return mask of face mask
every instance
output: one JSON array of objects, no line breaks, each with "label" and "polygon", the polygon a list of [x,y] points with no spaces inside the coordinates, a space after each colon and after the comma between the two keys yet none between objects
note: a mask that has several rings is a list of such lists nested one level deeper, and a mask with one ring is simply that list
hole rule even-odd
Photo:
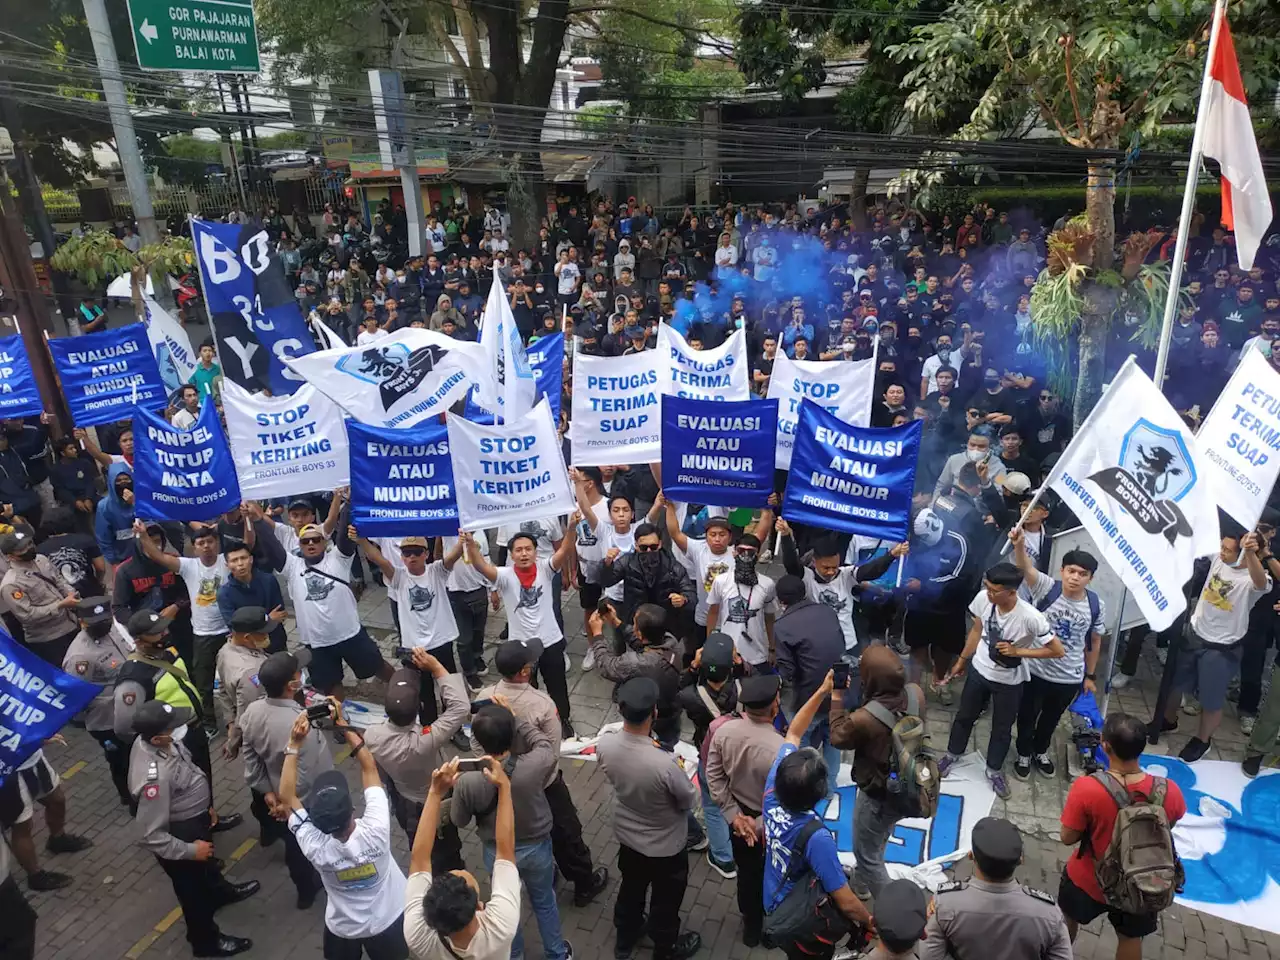
[{"label": "face mask", "polygon": [[998,387],[1000,384],[1000,379],[998,378],[986,377],[988,378],[984,378],[984,385],[989,389]]},{"label": "face mask", "polygon": [[824,575],[814,568],[813,573],[815,580],[821,583],[830,583],[838,575],[839,570],[830,575]]},{"label": "face mask", "polygon": [[756,569],[756,557],[749,557],[735,556],[735,582],[747,585],[755,585],[758,581],[758,575]]},{"label": "face mask", "polygon": [[941,361],[945,363],[950,359],[951,353],[951,349],[948,347],[938,347],[936,354]]},{"label": "face mask", "polygon": [[917,335],[909,335],[906,339],[907,344],[914,348],[919,346],[921,342],[921,337]]},{"label": "face mask", "polygon": [[966,451],[967,460],[976,464],[985,461],[988,457],[989,451],[978,449],[969,448]]},{"label": "face mask", "polygon": [[174,743],[181,742],[185,737],[187,732],[188,726],[184,723],[173,730],[171,734],[171,738]]},{"label": "face mask", "polygon": [[656,571],[661,561],[661,551],[642,551],[638,553],[639,562],[642,569],[647,574]]},{"label": "face mask", "polygon": [[33,560],[36,554],[36,548],[32,547],[15,554],[16,558],[24,562],[29,562]]}]

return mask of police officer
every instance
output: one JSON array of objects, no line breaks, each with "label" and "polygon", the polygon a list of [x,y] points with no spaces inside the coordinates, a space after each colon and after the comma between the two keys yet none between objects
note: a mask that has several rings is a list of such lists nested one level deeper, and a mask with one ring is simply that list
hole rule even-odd
[{"label": "police officer", "polygon": [[[197,720],[186,733],[184,748],[212,785],[213,780],[208,740],[203,723],[203,705],[183,661],[175,649],[166,646],[165,639],[171,620],[152,610],[140,610],[130,617],[126,628],[135,642],[135,649],[117,675],[113,716],[115,734],[124,742],[131,742],[135,734],[133,726],[134,713],[145,703],[155,700],[191,711]],[[238,812],[220,817],[213,811],[214,833],[229,830],[239,825],[243,818]]]},{"label": "police officer", "polygon": [[[392,810],[407,835],[412,846],[431,782],[432,772],[447,761],[442,751],[470,716],[470,702],[462,675],[451,673],[425,649],[413,648],[413,669],[403,667],[397,670],[388,683],[384,703],[388,720],[364,730],[364,741],[388,786]],[[462,869],[461,842],[456,828],[450,820],[442,823],[432,850],[432,874],[438,876],[453,869]],[[425,729],[417,722],[423,673],[430,675],[444,707],[434,722]]]},{"label": "police officer", "polygon": [[918,949],[919,960],[939,960],[980,956],[992,960],[1072,960],[1073,953],[1065,921],[1052,895],[1023,885],[1012,878],[1022,858],[1023,844],[1017,828],[1007,820],[987,816],[976,823],[972,835],[973,878],[945,883],[938,890],[924,940]]},{"label": "police officer", "polygon": [[766,780],[784,740],[773,725],[780,710],[779,697],[781,682],[777,675],[755,675],[742,680],[738,700],[744,716],[724,722],[710,735],[706,764],[709,790],[731,829],[731,843],[737,870],[737,899],[743,922],[743,943],[750,948],[760,944],[764,916],[763,889],[765,862],[763,837],[758,821],[761,815]]},{"label": "police officer", "polygon": [[183,743],[184,736],[198,729],[193,710],[151,699],[137,708],[130,719],[137,733],[130,760],[129,787],[137,803],[136,820],[142,831],[141,845],[154,854],[171,881],[186,922],[187,936],[196,957],[224,957],[250,950],[251,940],[222,934],[214,920],[214,912],[220,907],[252,896],[260,887],[257,880],[236,884],[226,880],[213,856],[210,783]]},{"label": "police officer", "polygon": [[133,645],[114,618],[109,599],[105,597],[92,597],[80,601],[76,608],[81,628],[73,640],[64,658],[62,669],[69,674],[101,686],[101,690],[84,712],[85,729],[102,745],[113,783],[117,790],[122,805],[130,806],[131,798],[128,787],[129,741],[118,738],[114,728],[114,703],[117,678],[133,650]]},{"label": "police officer", "polygon": [[[654,960],[685,960],[699,951],[702,939],[696,931],[681,933],[679,912],[688,881],[687,816],[698,794],[672,754],[657,748],[651,732],[659,697],[659,685],[647,676],[627,680],[618,689],[615,697],[623,720],[622,730],[602,736],[597,745],[598,760],[615,793],[614,832],[619,845],[618,862],[621,878],[613,915],[616,929],[615,958],[629,958],[642,934],[647,932],[654,945]],[[647,926],[645,920],[646,900],[649,908]]]},{"label": "police officer", "polygon": [[25,646],[48,663],[61,667],[67,650],[78,632],[78,626],[73,610],[78,602],[78,596],[47,557],[37,555],[34,535],[29,528],[18,526],[0,538],[0,551],[8,560],[9,568],[0,581],[0,594],[4,605],[22,626]]},{"label": "police officer", "polygon": [[241,733],[238,721],[250,703],[264,697],[258,671],[267,658],[272,624],[263,607],[250,606],[237,609],[230,618],[228,643],[219,649],[216,659],[216,675],[219,682],[214,701],[222,707],[226,726],[227,741],[224,745],[224,753],[230,760],[237,755],[241,741]]}]

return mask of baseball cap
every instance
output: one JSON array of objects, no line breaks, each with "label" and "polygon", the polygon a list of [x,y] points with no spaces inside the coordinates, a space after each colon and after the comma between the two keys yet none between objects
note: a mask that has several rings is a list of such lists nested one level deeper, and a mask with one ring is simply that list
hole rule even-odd
[{"label": "baseball cap", "polygon": [[305,524],[298,533],[299,541],[315,538],[323,539],[327,539],[323,529],[319,524]]},{"label": "baseball cap", "polygon": [[345,777],[339,770],[328,770],[318,776],[307,799],[306,810],[311,821],[316,828],[329,835],[335,835],[342,831],[350,822],[353,812],[353,805],[349,787]]},{"label": "baseball cap", "polygon": [[388,681],[384,698],[384,706],[389,718],[394,722],[398,722],[398,718],[409,718],[410,722],[417,714],[419,707],[421,684],[421,674],[416,670],[402,667],[396,670]]},{"label": "baseball cap", "polygon": [[1020,495],[1028,491],[1031,487],[1030,479],[1023,473],[1014,471],[1006,474],[1003,479],[1003,486],[1010,493],[1016,495]]},{"label": "baseball cap", "polygon": [[428,542],[425,537],[417,536],[409,536],[401,539],[399,545],[402,550],[407,547],[416,547],[424,549],[428,549]]},{"label": "baseball cap", "polygon": [[81,599],[78,603],[76,609],[77,616],[87,623],[98,623],[112,619],[111,601],[106,597],[100,596]]},{"label": "baseball cap", "polygon": [[660,689],[655,681],[647,677],[632,677],[618,688],[616,698],[619,710],[625,720],[629,718],[643,718],[654,709],[659,699]]},{"label": "baseball cap", "polygon": [[267,617],[267,612],[263,607],[249,606],[237,609],[231,616],[228,625],[233,632],[239,633],[258,634],[268,632],[270,628]]},{"label": "baseball cap", "polygon": [[187,723],[195,716],[191,709],[183,707],[175,707],[165,702],[157,700],[148,700],[138,707],[133,716],[133,728],[137,734],[145,739],[168,732]]},{"label": "baseball cap", "polygon": [[288,511],[299,510],[306,510],[314,512],[315,507],[309,500],[298,498],[289,502],[287,509]]},{"label": "baseball cap", "polygon": [[127,624],[128,633],[134,637],[162,634],[169,627],[172,622],[171,618],[164,617],[155,611],[141,610],[132,615]]},{"label": "baseball cap", "polygon": [[16,529],[0,538],[0,553],[11,554],[24,550],[28,546],[34,544],[34,538],[30,532],[22,529]]},{"label": "baseball cap", "polygon": [[878,936],[895,944],[911,943],[920,939],[927,923],[928,901],[923,891],[912,880],[901,879],[892,881],[882,889],[876,899],[873,914]]},{"label": "baseball cap", "polygon": [[713,632],[708,637],[702,648],[700,663],[703,667],[711,667],[723,669],[731,668],[733,661],[734,646],[733,639],[728,635],[721,632]]},{"label": "baseball cap", "polygon": [[494,657],[494,663],[500,675],[504,677],[511,677],[518,673],[526,665],[534,663],[539,659],[543,650],[543,645],[538,639],[525,641],[509,640],[500,645]]}]

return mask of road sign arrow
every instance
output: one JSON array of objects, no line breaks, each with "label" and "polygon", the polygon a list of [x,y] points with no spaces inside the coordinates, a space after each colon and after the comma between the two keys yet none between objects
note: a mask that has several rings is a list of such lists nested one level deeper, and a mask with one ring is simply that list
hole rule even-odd
[{"label": "road sign arrow", "polygon": [[139,28],[139,33],[147,40],[149,44],[155,41],[158,37],[158,31],[157,26],[150,24],[145,17]]}]

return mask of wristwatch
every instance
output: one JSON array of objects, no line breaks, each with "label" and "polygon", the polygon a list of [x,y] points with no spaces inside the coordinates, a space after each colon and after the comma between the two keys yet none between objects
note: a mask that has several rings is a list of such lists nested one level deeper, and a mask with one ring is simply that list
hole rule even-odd
[{"label": "wristwatch", "polygon": [[1086,673],[1083,678],[1092,681],[1096,681],[1096,675],[1093,673]]},{"label": "wristwatch", "polygon": [[284,755],[289,756],[299,756],[299,749],[292,747],[287,747],[284,751]]}]

